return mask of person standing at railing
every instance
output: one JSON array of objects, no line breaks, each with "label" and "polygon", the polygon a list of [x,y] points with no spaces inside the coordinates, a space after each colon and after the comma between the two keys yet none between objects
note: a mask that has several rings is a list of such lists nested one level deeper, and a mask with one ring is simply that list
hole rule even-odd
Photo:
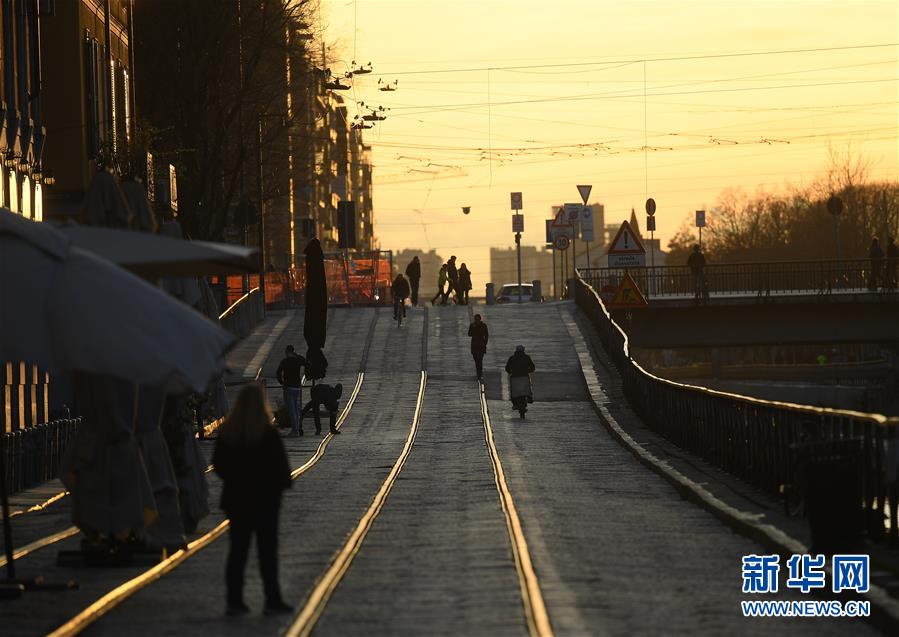
[{"label": "person standing at railing", "polygon": [[871,291],[877,291],[878,287],[878,279],[881,273],[883,267],[884,255],[882,248],[880,247],[878,237],[873,237],[869,251],[870,265],[870,269],[868,283],[868,289]]},{"label": "person standing at railing", "polygon": [[897,265],[899,265],[899,247],[896,243],[895,238],[889,236],[886,249],[886,260],[884,274],[884,287],[891,291],[895,291],[897,286]]},{"label": "person standing at railing", "polygon": [[698,244],[693,246],[693,250],[688,259],[687,264],[691,271],[693,277],[694,289],[694,299],[698,302],[708,296],[704,269],[706,264],[706,260]]}]

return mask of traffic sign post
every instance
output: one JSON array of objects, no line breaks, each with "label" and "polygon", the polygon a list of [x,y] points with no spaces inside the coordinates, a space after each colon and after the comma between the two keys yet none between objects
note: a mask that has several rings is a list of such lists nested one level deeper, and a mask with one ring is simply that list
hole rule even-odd
[{"label": "traffic sign post", "polygon": [[702,244],[702,228],[706,225],[705,216],[705,210],[696,210],[695,215],[696,215],[695,222],[696,227],[699,229],[699,245],[701,250]]},{"label": "traffic sign post", "polygon": [[518,302],[521,303],[522,294],[521,257],[521,234],[524,230],[524,215],[518,213],[522,205],[522,193],[514,191],[511,195],[511,206],[516,212],[512,217],[512,230],[515,234],[515,238],[517,257],[518,289]]},{"label": "traffic sign post", "polygon": [[523,200],[521,192],[511,192],[510,195],[511,205],[511,209],[517,211],[523,209]]},{"label": "traffic sign post", "polygon": [[609,304],[612,307],[642,307],[648,305],[647,301],[628,272],[625,273]]},{"label": "traffic sign post", "polygon": [[582,204],[572,203],[566,203],[563,207],[564,217],[571,226],[572,230],[571,240],[572,244],[572,268],[571,277],[576,275],[577,260],[576,245],[580,216],[583,207]]},{"label": "traffic sign post", "polygon": [[[655,253],[654,240],[654,233],[656,226],[655,217],[654,217],[656,210],[656,203],[653,198],[648,198],[645,203],[645,207],[647,215],[647,228],[650,232],[651,236],[650,250],[651,258],[651,279],[650,288],[653,288],[654,274],[654,257]],[[646,291],[650,294],[654,294],[654,289],[648,290]]]}]

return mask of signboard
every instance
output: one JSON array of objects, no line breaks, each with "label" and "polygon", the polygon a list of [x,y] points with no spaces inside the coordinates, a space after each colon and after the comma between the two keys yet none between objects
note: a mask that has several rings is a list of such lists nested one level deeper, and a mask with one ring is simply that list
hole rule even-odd
[{"label": "signboard", "polygon": [[645,208],[647,213],[650,217],[654,215],[656,211],[656,203],[653,198],[648,198],[645,204]]},{"label": "signboard", "polygon": [[354,201],[340,201],[337,206],[338,225],[338,249],[357,249],[357,225],[355,203]]},{"label": "signboard", "polygon": [[555,218],[551,223],[551,226],[554,237],[565,236],[569,238],[572,238],[574,234],[574,226],[570,223],[567,220],[564,213],[564,209],[560,209]]},{"label": "signboard", "polygon": [[706,223],[705,218],[705,210],[696,210],[696,216],[695,223],[696,227],[705,227]]},{"label": "signboard", "polygon": [[581,239],[585,241],[594,241],[593,209],[589,206],[584,206],[580,215],[580,223]]},{"label": "signboard", "polygon": [[584,205],[586,205],[590,194],[592,189],[592,185],[577,185],[577,188],[581,196]]},{"label": "signboard", "polygon": [[647,216],[646,225],[647,231],[655,231],[656,227],[655,218],[654,216],[649,215]]},{"label": "signboard", "polygon": [[576,226],[580,219],[581,212],[584,206],[582,204],[574,203],[566,203],[563,208],[565,213],[565,219],[574,226]]},{"label": "signboard", "polygon": [[147,198],[151,203],[155,202],[156,197],[155,188],[156,181],[155,178],[153,157],[152,153],[147,152],[146,163],[146,182]]},{"label": "signboard", "polygon": [[524,232],[524,215],[520,214],[512,214],[512,232],[517,233]]},{"label": "signboard", "polygon": [[523,208],[522,201],[522,192],[510,192],[511,204],[511,210],[520,210]]},{"label": "signboard", "polygon": [[612,307],[642,307],[648,305],[647,301],[640,291],[636,284],[626,271],[609,304]]},{"label": "signboard", "polygon": [[609,267],[645,267],[645,250],[637,235],[631,228],[628,221],[624,221],[618,231],[610,245],[608,252]]},{"label": "signboard", "polygon": [[553,244],[554,249],[560,250],[562,251],[567,250],[570,244],[570,239],[564,235],[560,235],[555,237]]},{"label": "signboard", "polygon": [[553,220],[548,218],[545,222],[546,240],[546,244],[549,245],[554,243],[553,229],[552,228]]}]

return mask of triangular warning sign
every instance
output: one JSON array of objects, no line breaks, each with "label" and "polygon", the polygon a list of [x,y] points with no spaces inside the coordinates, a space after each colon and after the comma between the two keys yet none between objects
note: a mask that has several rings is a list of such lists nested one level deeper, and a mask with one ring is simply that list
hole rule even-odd
[{"label": "triangular warning sign", "polygon": [[580,194],[583,201],[584,205],[586,205],[590,194],[592,189],[592,185],[577,185],[577,188]]},{"label": "triangular warning sign", "polygon": [[628,222],[624,221],[617,233],[608,250],[608,254],[612,255],[621,254],[645,254],[645,250],[638,236],[633,230]]},{"label": "triangular warning sign", "polygon": [[627,271],[623,277],[609,304],[614,307],[640,307],[648,305],[648,303]]},{"label": "triangular warning sign", "polygon": [[564,207],[560,207],[560,209],[551,224],[551,227],[555,229],[570,228],[574,227],[567,219],[564,213]]}]

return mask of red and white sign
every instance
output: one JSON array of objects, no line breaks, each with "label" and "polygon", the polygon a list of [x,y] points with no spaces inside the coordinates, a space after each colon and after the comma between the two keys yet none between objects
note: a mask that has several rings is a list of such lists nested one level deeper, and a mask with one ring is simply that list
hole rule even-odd
[{"label": "red and white sign", "polygon": [[649,305],[629,273],[625,272],[624,276],[609,303],[610,307],[640,307]]},{"label": "red and white sign", "polygon": [[577,185],[577,188],[582,198],[584,206],[586,205],[590,194],[592,189],[592,185]]},{"label": "red and white sign", "polygon": [[554,237],[565,236],[571,239],[574,234],[574,228],[573,224],[569,223],[565,214],[564,207],[559,210],[551,225],[552,231]]},{"label": "red and white sign", "polygon": [[608,253],[609,267],[645,267],[645,249],[637,235],[630,226],[628,221],[624,221],[618,231],[610,246]]}]

